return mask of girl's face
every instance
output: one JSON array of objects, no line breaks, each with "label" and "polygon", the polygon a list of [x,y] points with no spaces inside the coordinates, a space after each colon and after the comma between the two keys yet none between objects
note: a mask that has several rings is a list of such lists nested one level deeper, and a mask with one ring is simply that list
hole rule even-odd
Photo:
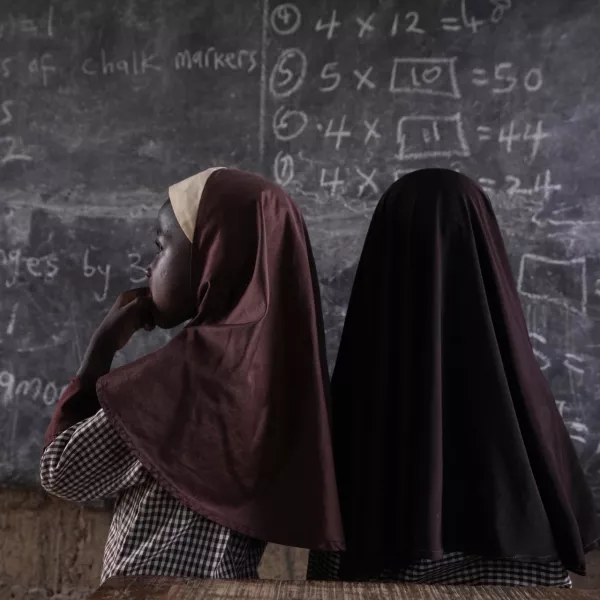
[{"label": "girl's face", "polygon": [[196,291],[197,283],[193,281],[192,257],[193,247],[178,224],[170,202],[168,200],[159,211],[156,242],[157,253],[147,271],[150,292],[154,307],[154,317],[156,325],[164,329],[172,328],[194,317],[196,313]]}]

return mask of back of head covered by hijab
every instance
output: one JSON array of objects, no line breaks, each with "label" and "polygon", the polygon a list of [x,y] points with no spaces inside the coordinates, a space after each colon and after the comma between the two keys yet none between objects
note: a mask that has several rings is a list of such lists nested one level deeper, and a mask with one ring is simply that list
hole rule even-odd
[{"label": "back of head covered by hijab", "polygon": [[560,559],[567,569],[585,574],[584,552],[599,536],[592,496],[553,397],[534,356],[504,244],[490,202],[480,188],[466,176],[448,170],[426,169],[404,176],[387,190],[374,212],[356,275],[332,382],[334,452],[347,552],[342,554],[339,574],[342,579],[366,578],[420,559],[438,559],[449,552],[462,552],[487,558]]},{"label": "back of head covered by hijab", "polygon": [[328,384],[318,283],[306,228],[299,210],[282,189],[259,176],[225,168],[208,170],[170,188],[170,199],[177,221],[190,241],[190,268],[195,269],[197,314],[167,346],[101,378],[97,387],[99,400],[109,419],[146,469],[176,498],[195,511],[221,525],[256,538],[286,545],[333,550],[344,547],[333,465],[328,410]]}]

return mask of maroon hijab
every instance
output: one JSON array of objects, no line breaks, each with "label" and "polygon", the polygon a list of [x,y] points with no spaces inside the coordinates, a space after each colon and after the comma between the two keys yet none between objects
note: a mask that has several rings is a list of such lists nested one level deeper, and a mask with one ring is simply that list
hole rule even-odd
[{"label": "maroon hijab", "polygon": [[534,357],[514,280],[496,219],[487,196],[468,178],[450,170],[428,169],[408,174],[390,187],[376,208],[357,270],[332,383],[334,447],[341,507],[348,551],[342,555],[341,579],[361,579],[421,558],[436,559],[449,552],[458,551],[490,558],[543,559],[559,558],[570,571],[585,573],[584,551],[599,537],[592,496],[548,385]]},{"label": "maroon hijab", "polygon": [[224,526],[256,538],[286,545],[334,550],[344,547],[331,449],[328,410],[328,388],[318,284],[306,228],[298,208],[282,189],[258,176],[224,168],[209,175],[199,207],[193,243],[202,260],[201,284],[197,292],[198,312],[194,320],[164,348],[102,377],[97,386],[98,398],[110,421],[140,461],[172,495],[196,512]]}]

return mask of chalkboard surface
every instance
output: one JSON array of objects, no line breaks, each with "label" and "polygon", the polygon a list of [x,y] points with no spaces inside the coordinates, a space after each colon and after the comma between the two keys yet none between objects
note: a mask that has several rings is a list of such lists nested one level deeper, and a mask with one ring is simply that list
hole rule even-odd
[{"label": "chalkboard surface", "polygon": [[[595,0],[464,0],[287,2],[216,0],[45,1],[25,0],[21,4],[0,0],[0,439],[0,483],[34,484],[43,433],[61,390],[76,369],[90,335],[118,292],[143,280],[142,268],[151,257],[153,219],[169,184],[211,165],[228,165],[261,172],[281,183],[301,205],[308,223],[321,277],[330,359],[333,364],[354,271],[372,210],[384,189],[399,175],[424,166],[448,166],[474,177],[491,196],[505,236],[536,354],[552,389],[600,505],[600,169],[600,102],[596,93],[600,71],[600,8]],[[166,342],[169,334],[138,335],[118,360],[125,362]]]}]

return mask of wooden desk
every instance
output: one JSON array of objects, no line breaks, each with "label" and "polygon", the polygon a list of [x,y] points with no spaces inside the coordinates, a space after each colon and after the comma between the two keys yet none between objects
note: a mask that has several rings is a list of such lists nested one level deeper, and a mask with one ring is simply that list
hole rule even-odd
[{"label": "wooden desk", "polygon": [[600,600],[600,590],[571,590],[549,588],[435,587],[417,585],[381,584],[326,583],[301,581],[289,582],[262,580],[249,582],[145,577],[134,578],[120,577],[108,580],[89,600],[293,600],[491,600]]}]

